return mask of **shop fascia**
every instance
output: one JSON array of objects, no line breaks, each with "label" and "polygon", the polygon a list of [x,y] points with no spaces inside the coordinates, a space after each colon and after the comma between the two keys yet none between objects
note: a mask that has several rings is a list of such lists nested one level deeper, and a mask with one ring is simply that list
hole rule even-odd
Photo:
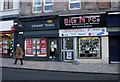
[{"label": "shop fascia", "polygon": [[86,28],[101,27],[105,27],[106,25],[106,15],[104,14],[88,14],[84,15],[77,15],[63,16],[60,17],[60,22],[61,20],[60,27],[62,29],[71,29],[74,28],[72,29],[79,28],[83,28],[81,27]]},{"label": "shop fascia", "polygon": [[104,36],[108,35],[108,31],[107,33],[106,28],[86,28],[84,29],[69,29],[59,30],[59,36],[62,37],[76,36]]}]

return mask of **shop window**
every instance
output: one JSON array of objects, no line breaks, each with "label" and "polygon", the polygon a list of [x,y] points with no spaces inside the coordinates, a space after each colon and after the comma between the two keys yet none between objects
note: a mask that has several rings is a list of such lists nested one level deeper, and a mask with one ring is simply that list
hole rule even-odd
[{"label": "shop window", "polygon": [[4,0],[4,10],[9,9],[13,9],[13,0]]},{"label": "shop window", "polygon": [[43,57],[47,56],[47,50],[46,46],[47,48],[46,43],[46,39],[42,38],[40,39],[26,39],[25,42],[25,56],[31,56],[31,57],[35,56],[39,57]]},{"label": "shop window", "polygon": [[13,35],[11,34],[4,34],[1,36],[0,37],[1,38],[3,39],[0,39],[0,55],[3,56],[12,56],[13,54]]},{"label": "shop window", "polygon": [[44,0],[44,12],[52,12],[53,10],[53,4],[54,6],[53,0]]},{"label": "shop window", "polygon": [[42,12],[42,0],[33,0],[33,11],[34,13],[41,12]]},{"label": "shop window", "polygon": [[71,10],[80,9],[81,8],[80,5],[81,7],[80,1],[81,0],[69,0],[69,9]]},{"label": "shop window", "polygon": [[79,51],[78,58],[100,58],[100,38],[98,37],[85,37],[83,38],[79,38]]}]

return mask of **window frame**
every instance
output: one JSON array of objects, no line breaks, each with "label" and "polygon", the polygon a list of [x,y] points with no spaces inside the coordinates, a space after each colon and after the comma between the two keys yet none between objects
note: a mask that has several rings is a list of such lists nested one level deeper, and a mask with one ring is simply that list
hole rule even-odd
[{"label": "window frame", "polygon": [[[46,12],[53,12],[54,10],[54,0],[52,0],[52,3],[50,4],[46,4],[46,0],[44,0],[44,4],[43,11]],[[45,6],[52,6],[53,8],[53,10],[45,10]]]},{"label": "window frame", "polygon": [[[33,4],[31,5],[33,5],[32,10],[33,13],[38,13],[42,12],[42,0],[39,1],[41,1],[41,5],[35,5],[35,0],[33,0]],[[41,7],[41,11],[35,11],[34,8],[37,7]]]},{"label": "window frame", "polygon": [[[78,43],[77,49],[78,47],[78,52],[77,59],[102,59],[102,51],[101,53],[102,50],[101,45],[102,47],[101,38],[102,37],[97,36],[93,36],[91,37],[88,36],[84,37],[78,37],[77,43]],[[81,57],[80,52],[81,52],[80,47],[80,43],[79,45],[80,41],[79,40],[83,38],[87,38],[85,39],[89,38],[93,39],[91,38],[98,38],[99,40],[99,44],[98,42],[99,46],[99,50],[98,51],[99,53],[100,54],[95,57]],[[94,51],[95,51],[95,50],[94,49]]]},{"label": "window frame", "polygon": [[8,1],[4,0],[3,5],[3,10],[9,10],[13,9],[13,0],[6,0]]},{"label": "window frame", "polygon": [[[73,1],[69,0],[69,10],[75,10],[81,9],[81,1],[80,0],[76,1]],[[80,5],[80,7],[78,8],[71,8],[73,9],[70,8],[70,4],[74,4],[75,3],[79,3]]]},{"label": "window frame", "polygon": [[[26,38],[25,41],[24,41],[25,43],[24,43],[25,46],[24,47],[25,48],[25,57],[37,57],[38,58],[38,57],[47,57],[48,56],[48,53],[47,53],[47,39],[46,38]],[[37,44],[35,43],[34,45],[33,41],[39,41],[40,42],[41,40],[43,40],[43,39],[46,40],[46,47],[45,47],[46,49],[45,50],[43,50],[45,52],[44,54],[41,54],[41,50],[42,48],[40,49],[41,44],[42,45],[42,43],[39,43]],[[31,47],[32,46],[31,49],[32,51],[31,52],[32,52],[32,54],[29,53],[27,54],[27,50],[29,50],[29,49],[27,49],[27,40],[31,40],[32,41]],[[35,50],[35,54],[33,54],[33,50]],[[37,54],[37,51],[39,51],[40,52],[39,54]],[[37,48],[37,45],[39,48]],[[29,43],[28,45],[30,45]],[[34,49],[33,47],[35,47]],[[38,45],[39,45],[39,46]],[[45,54],[46,53],[46,54]]]}]

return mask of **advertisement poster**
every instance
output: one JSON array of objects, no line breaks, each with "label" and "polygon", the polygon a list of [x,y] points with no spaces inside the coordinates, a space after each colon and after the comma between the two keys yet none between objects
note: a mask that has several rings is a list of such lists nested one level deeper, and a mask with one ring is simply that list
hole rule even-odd
[{"label": "advertisement poster", "polygon": [[2,54],[2,44],[0,44],[0,54]]},{"label": "advertisement poster", "polygon": [[65,59],[68,60],[73,60],[73,52],[68,51],[70,52],[65,52]]},{"label": "advertisement poster", "polygon": [[26,40],[26,54],[32,54],[32,40],[28,40],[30,39]]},{"label": "advertisement poster", "polygon": [[46,51],[46,39],[41,39],[40,42],[40,54],[42,55],[46,55],[47,54]]}]

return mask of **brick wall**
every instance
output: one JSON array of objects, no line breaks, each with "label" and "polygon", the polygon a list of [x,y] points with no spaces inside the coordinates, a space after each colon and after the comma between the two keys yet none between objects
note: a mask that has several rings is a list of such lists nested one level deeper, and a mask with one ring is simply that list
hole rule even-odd
[{"label": "brick wall", "polygon": [[20,12],[21,15],[54,15],[59,14],[57,15],[72,14],[80,14],[91,13],[100,12],[104,12],[110,10],[114,11],[114,8],[118,8],[116,9],[120,8],[119,6],[120,2],[119,3],[115,2],[114,3],[112,2],[113,3],[108,2],[110,0],[105,0],[106,2],[96,2],[96,0],[91,0],[94,2],[83,2],[85,1],[81,2],[81,9],[75,10],[69,10],[69,5],[68,1],[64,0],[60,2],[59,0],[55,0],[54,7],[54,12],[48,12],[36,13],[32,13],[32,4],[32,0],[31,1],[31,2],[21,2],[20,7],[21,7]]}]

